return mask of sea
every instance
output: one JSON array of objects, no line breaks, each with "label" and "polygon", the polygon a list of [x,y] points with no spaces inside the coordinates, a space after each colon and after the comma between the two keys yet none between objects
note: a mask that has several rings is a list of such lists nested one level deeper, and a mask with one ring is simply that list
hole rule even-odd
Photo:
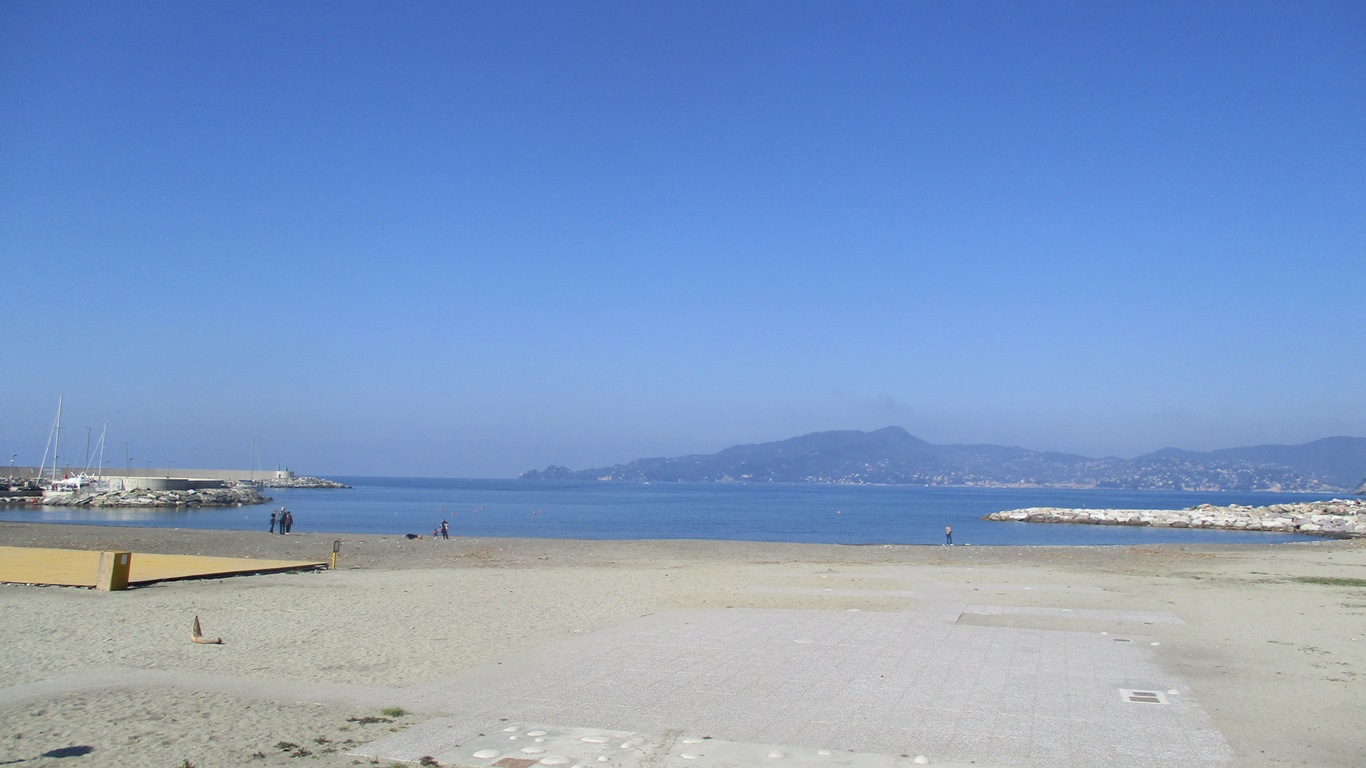
[{"label": "sea", "polygon": [[1331,499],[1333,494],[1207,492],[782,484],[637,483],[370,477],[337,477],[346,489],[264,489],[271,503],[227,508],[128,508],[0,507],[0,520],[67,524],[267,531],[271,511],[285,506],[294,514],[294,533],[410,534],[431,536],[444,518],[453,536],[615,540],[682,539],[817,543],[852,545],[943,545],[945,526],[952,526],[954,545],[1114,546],[1149,544],[1215,543],[1236,544],[1307,541],[1303,535],[1166,528],[988,522],[980,518],[992,512],[1031,507],[1114,509],[1182,509],[1202,503],[1258,505]]}]

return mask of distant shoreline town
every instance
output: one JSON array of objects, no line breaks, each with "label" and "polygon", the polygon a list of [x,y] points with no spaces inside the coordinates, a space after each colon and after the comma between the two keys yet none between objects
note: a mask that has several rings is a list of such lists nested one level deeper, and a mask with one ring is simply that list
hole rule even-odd
[{"label": "distant shoreline town", "polygon": [[734,446],[714,454],[640,459],[608,467],[574,470],[555,465],[522,473],[522,480],[589,480],[643,482],[823,483],[857,485],[908,485],[942,487],[967,487],[1248,492],[1366,493],[1366,438],[1332,437],[1300,445],[1267,445],[1199,452],[1168,448],[1131,459],[1100,458],[995,445],[936,445],[913,436],[900,427],[889,427],[871,432],[847,431],[819,432],[775,442]]}]

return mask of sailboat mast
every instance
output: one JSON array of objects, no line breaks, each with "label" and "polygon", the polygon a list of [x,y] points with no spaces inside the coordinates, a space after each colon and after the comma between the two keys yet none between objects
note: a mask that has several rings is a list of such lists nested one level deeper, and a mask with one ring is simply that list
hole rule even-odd
[{"label": "sailboat mast", "polygon": [[59,453],[59,447],[61,426],[62,396],[59,396],[59,401],[54,428],[54,445],[53,456],[54,460],[51,478],[54,483],[57,479],[57,469]]},{"label": "sailboat mast", "polygon": [[46,464],[49,453],[52,449],[53,435],[55,428],[55,421],[54,426],[49,432],[48,440],[46,444],[40,465],[34,479],[41,480],[43,474],[46,469]]}]

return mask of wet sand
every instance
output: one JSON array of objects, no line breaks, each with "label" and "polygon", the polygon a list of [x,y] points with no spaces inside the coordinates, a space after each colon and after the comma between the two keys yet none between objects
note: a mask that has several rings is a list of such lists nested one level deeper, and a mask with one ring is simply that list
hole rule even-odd
[{"label": "wet sand", "polygon": [[[915,602],[879,575],[889,566],[910,566],[983,602],[1013,607],[1060,606],[1080,609],[1171,612],[1184,622],[1143,628],[1159,640],[1158,662],[1186,680],[1236,755],[1235,764],[1250,766],[1358,766],[1366,745],[1357,714],[1366,680],[1366,541],[1316,541],[1279,545],[1024,548],[863,546],[683,541],[618,542],[509,539],[409,540],[401,536],[184,530],[0,523],[0,544],[300,560],[328,559],[334,539],[343,541],[337,571],[163,583],[114,594],[69,588],[0,585],[0,764],[45,765],[346,766],[370,762],[344,752],[424,719],[424,713],[383,714],[402,688],[504,661],[556,641],[671,609],[905,610]],[[1002,626],[1055,628],[1044,615],[1007,614],[959,619]],[[188,631],[196,614],[221,646],[191,644]],[[805,588],[833,577],[848,589],[822,593]],[[1011,590],[1011,584],[1066,585],[1068,590]],[[41,755],[71,748],[88,751],[77,759]],[[1104,631],[1104,622],[1073,623],[1069,630]]]}]

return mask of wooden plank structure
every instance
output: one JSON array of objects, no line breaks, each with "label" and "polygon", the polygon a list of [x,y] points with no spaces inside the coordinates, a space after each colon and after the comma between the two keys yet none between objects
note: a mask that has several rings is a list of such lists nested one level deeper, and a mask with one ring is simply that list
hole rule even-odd
[{"label": "wooden plank structure", "polygon": [[137,553],[103,553],[99,551],[0,546],[0,582],[11,583],[121,589],[118,571],[120,555],[129,558],[121,563],[127,570],[127,584],[132,586],[179,579],[207,578],[298,570],[326,569],[327,562],[293,561]]}]

